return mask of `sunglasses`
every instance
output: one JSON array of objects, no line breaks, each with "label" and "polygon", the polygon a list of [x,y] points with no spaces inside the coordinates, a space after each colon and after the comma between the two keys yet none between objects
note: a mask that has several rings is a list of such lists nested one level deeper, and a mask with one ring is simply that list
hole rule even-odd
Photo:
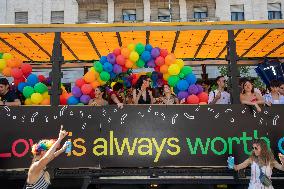
[{"label": "sunglasses", "polygon": [[258,150],[258,148],[253,146],[252,149],[256,151]]}]

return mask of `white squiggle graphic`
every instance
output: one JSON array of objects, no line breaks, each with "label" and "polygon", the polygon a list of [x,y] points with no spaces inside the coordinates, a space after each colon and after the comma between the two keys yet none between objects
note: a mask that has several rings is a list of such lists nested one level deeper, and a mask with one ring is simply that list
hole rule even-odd
[{"label": "white squiggle graphic", "polygon": [[159,112],[154,112],[154,115],[157,116],[159,115]]},{"label": "white squiggle graphic", "polygon": [[230,122],[233,123],[234,122],[234,118],[231,118]]},{"label": "white squiggle graphic", "polygon": [[225,112],[226,113],[230,112],[228,111],[232,112],[232,109],[226,109]]},{"label": "white squiggle graphic", "polygon": [[216,119],[219,117],[219,113],[218,112],[215,116],[215,120]]},{"label": "white squiggle graphic", "polygon": [[265,113],[267,116],[268,112],[269,111],[264,111],[264,115]]},{"label": "white squiggle graphic", "polygon": [[64,115],[64,111],[66,110],[68,106],[63,106],[60,111],[60,117]]},{"label": "white squiggle graphic", "polygon": [[102,114],[105,118],[106,114],[106,110],[104,109],[102,110],[103,114]]},{"label": "white squiggle graphic", "polygon": [[208,108],[208,112],[209,111],[214,113],[214,109],[210,108]]},{"label": "white squiggle graphic", "polygon": [[111,118],[109,117],[108,119],[108,123],[110,123],[111,122]]},{"label": "white squiggle graphic", "polygon": [[138,112],[138,116],[139,114],[143,119],[144,116],[145,115],[140,112]]},{"label": "white squiggle graphic", "polygon": [[151,111],[151,105],[148,109],[148,113],[152,112]]},{"label": "white squiggle graphic", "polygon": [[84,115],[83,111],[80,111],[81,118],[85,117],[84,116]]},{"label": "white squiggle graphic", "polygon": [[276,115],[273,119],[273,124],[274,126],[277,125],[277,120],[280,118],[279,115]]},{"label": "white squiggle graphic", "polygon": [[126,116],[127,118],[127,114],[123,114],[121,118],[121,125],[125,123],[125,121],[124,123]]},{"label": "white squiggle graphic", "polygon": [[33,114],[31,118],[31,123],[33,123],[35,119],[35,118],[38,114],[38,112],[37,112],[33,113]]},{"label": "white squiggle graphic", "polygon": [[246,108],[244,109],[243,109],[241,113],[244,114],[246,112]]},{"label": "white squiggle graphic", "polygon": [[70,111],[69,115],[72,116],[74,115],[73,111]]},{"label": "white squiggle graphic", "polygon": [[195,116],[191,116],[187,113],[184,113],[184,115],[187,119],[191,119],[191,120],[195,119]]},{"label": "white squiggle graphic", "polygon": [[262,126],[263,122],[263,118],[260,118],[259,122]]},{"label": "white squiggle graphic", "polygon": [[164,113],[161,113],[161,115],[163,118],[164,121],[166,117],[165,117]]},{"label": "white squiggle graphic", "polygon": [[92,117],[92,115],[88,115],[88,119],[91,119]]},{"label": "white squiggle graphic", "polygon": [[45,121],[47,124],[48,120],[48,116],[45,116]]},{"label": "white squiggle graphic", "polygon": [[57,116],[53,116],[54,118],[55,121],[57,118]]},{"label": "white squiggle graphic", "polygon": [[117,112],[117,109],[114,109],[113,111],[114,113]]},{"label": "white squiggle graphic", "polygon": [[254,109],[253,112],[254,117],[256,117],[256,111]]},{"label": "white squiggle graphic", "polygon": [[8,106],[4,106],[4,109],[8,112],[6,114],[7,116],[11,116],[10,109]]},{"label": "white squiggle graphic", "polygon": [[198,106],[195,110],[197,113],[199,110],[200,106]]},{"label": "white squiggle graphic", "polygon": [[17,117],[18,116],[13,116],[13,120],[15,120]]},{"label": "white squiggle graphic", "polygon": [[25,121],[25,116],[20,117],[22,118],[21,121],[23,124]]},{"label": "white squiggle graphic", "polygon": [[86,126],[86,124],[85,122],[82,126],[83,131],[84,130]]},{"label": "white squiggle graphic", "polygon": [[175,114],[172,118],[172,124],[174,125],[176,121],[176,119],[178,116],[178,114]]}]

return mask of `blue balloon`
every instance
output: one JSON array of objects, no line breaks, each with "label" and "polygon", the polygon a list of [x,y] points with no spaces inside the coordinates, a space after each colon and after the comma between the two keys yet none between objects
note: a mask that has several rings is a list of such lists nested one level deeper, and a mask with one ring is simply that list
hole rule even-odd
[{"label": "blue balloon", "polygon": [[111,80],[115,79],[117,75],[113,72],[109,72]]},{"label": "blue balloon", "polygon": [[173,89],[174,93],[177,94],[179,93],[179,91],[177,87],[175,86]]},{"label": "blue balloon", "polygon": [[179,80],[177,84],[177,87],[179,91],[186,91],[188,89],[189,85],[189,83],[185,80]]},{"label": "blue balloon", "polygon": [[76,97],[72,96],[68,98],[67,103],[69,105],[76,105],[80,102],[79,101]]},{"label": "blue balloon", "polygon": [[149,51],[144,51],[141,55],[141,59],[145,62],[147,62],[151,59],[151,55]]},{"label": "blue balloon", "polygon": [[197,79],[195,75],[193,74],[188,74],[185,78],[189,85],[192,85],[196,83]]},{"label": "blue balloon", "polygon": [[103,64],[107,62],[108,61],[106,56],[102,56],[100,59],[100,62]]},{"label": "blue balloon", "polygon": [[145,47],[145,50],[151,52],[151,51],[153,47],[149,44],[148,43]]},{"label": "blue balloon", "polygon": [[28,86],[28,84],[24,82],[20,82],[18,85],[18,89],[22,94],[23,92],[23,90],[25,86]]},{"label": "blue balloon", "polygon": [[111,72],[113,69],[113,65],[111,63],[107,62],[106,61],[103,65],[103,69],[108,72]]},{"label": "blue balloon", "polygon": [[27,83],[28,85],[33,87],[35,84],[39,82],[38,79],[38,77],[34,74],[30,74],[27,79]]}]

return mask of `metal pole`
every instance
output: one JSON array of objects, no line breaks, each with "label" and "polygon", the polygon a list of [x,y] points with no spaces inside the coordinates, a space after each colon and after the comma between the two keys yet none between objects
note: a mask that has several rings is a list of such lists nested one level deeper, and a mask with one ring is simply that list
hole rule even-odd
[{"label": "metal pole", "polygon": [[172,15],[171,4],[171,0],[168,1],[169,6],[170,18],[170,22],[172,22]]},{"label": "metal pole", "polygon": [[61,34],[60,32],[56,32],[55,35],[53,47],[51,62],[52,60],[52,69],[49,75],[51,78],[52,82],[51,86],[51,90],[49,90],[49,94],[51,95],[51,106],[58,106],[60,103],[60,99],[59,95],[61,94],[61,79],[63,76],[62,72],[61,71],[61,64],[63,63],[64,59],[64,58],[62,55],[62,46],[60,38],[61,38]]},{"label": "metal pole", "polygon": [[236,50],[236,44],[233,30],[228,30],[228,46],[227,51],[228,69],[229,84],[228,86],[231,96],[231,103],[234,104],[240,104],[240,97],[239,99],[240,91],[239,86],[238,84],[240,76],[237,64],[238,58],[238,56]]}]

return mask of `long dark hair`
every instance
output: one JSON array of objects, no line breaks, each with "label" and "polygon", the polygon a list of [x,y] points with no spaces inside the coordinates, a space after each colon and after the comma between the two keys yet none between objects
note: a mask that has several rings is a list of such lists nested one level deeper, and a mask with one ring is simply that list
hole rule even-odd
[{"label": "long dark hair", "polygon": [[137,89],[141,89],[142,84],[143,86],[143,81],[147,81],[145,80],[149,79],[149,76],[145,75],[141,75],[137,81],[135,87]]},{"label": "long dark hair", "polygon": [[261,152],[259,156],[256,156],[254,152],[254,150],[252,153],[250,157],[251,159],[262,166],[264,166],[268,165],[274,161],[274,155],[271,150],[268,146],[268,144],[262,139],[257,139],[253,141],[253,144],[256,144],[260,146],[261,148]]},{"label": "long dark hair", "polygon": [[254,86],[251,80],[247,79],[243,81],[242,86],[242,94],[245,94],[245,85],[248,81],[252,86],[251,94],[252,93],[254,93]]}]

